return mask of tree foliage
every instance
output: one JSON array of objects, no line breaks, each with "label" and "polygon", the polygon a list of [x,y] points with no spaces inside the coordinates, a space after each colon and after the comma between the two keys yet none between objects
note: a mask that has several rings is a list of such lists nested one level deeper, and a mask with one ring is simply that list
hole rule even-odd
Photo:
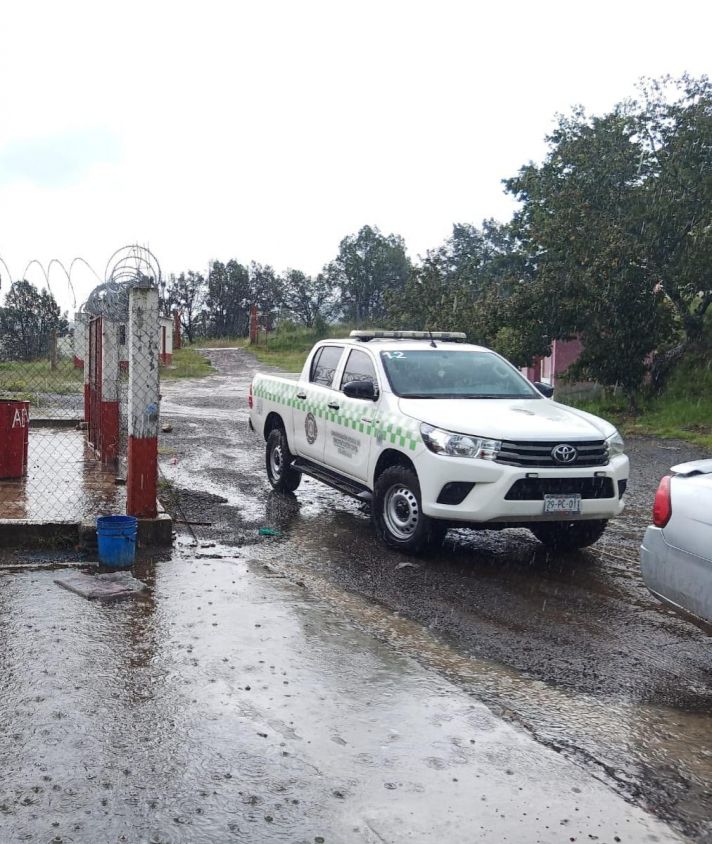
[{"label": "tree foliage", "polygon": [[325,273],[320,273],[315,277],[311,277],[298,270],[288,269],[283,277],[282,301],[288,317],[297,322],[311,328],[320,325],[324,325],[330,318],[334,316],[338,306],[336,291]]},{"label": "tree foliage", "polygon": [[68,321],[51,293],[46,290],[39,290],[25,279],[12,283],[6,295],[4,307],[0,308],[0,350],[4,359],[30,361],[47,356],[50,352],[54,338],[66,335],[69,329]]},{"label": "tree foliage", "polygon": [[368,324],[386,317],[386,301],[389,294],[402,289],[410,274],[411,266],[405,250],[405,244],[402,238],[394,234],[383,235],[378,228],[366,225],[361,228],[357,234],[345,237],[341,242],[337,256],[326,269],[326,274],[332,286],[340,288],[343,312],[346,319],[357,324]]},{"label": "tree foliage", "polygon": [[177,277],[173,276],[168,286],[167,293],[169,308],[178,310],[180,316],[181,326],[187,337],[188,342],[192,343],[196,338],[200,326],[202,309],[204,305],[206,293],[205,284],[205,277],[201,274],[190,270],[186,273],[182,273]]},{"label": "tree foliage", "polygon": [[526,294],[551,337],[581,336],[585,351],[576,368],[578,374],[609,384],[620,384],[630,397],[641,384],[654,354],[673,344],[676,328],[684,340],[679,349],[700,336],[703,318],[712,298],[712,232],[709,221],[712,210],[712,90],[707,80],[678,79],[644,83],[639,99],[622,103],[606,116],[590,117],[580,108],[563,117],[548,139],[549,153],[541,165],[529,164],[505,185],[522,203],[512,225],[535,267],[535,279]]},{"label": "tree foliage", "polygon": [[389,292],[388,307],[391,322],[403,328],[464,331],[471,341],[493,347],[519,364],[527,363],[534,355],[544,353],[548,346],[548,338],[539,322],[532,320],[524,307],[525,297],[515,295],[525,283],[531,280],[532,270],[527,256],[516,241],[509,227],[487,220],[479,228],[464,224],[455,224],[450,238],[438,248],[428,253],[421,266],[414,268],[403,290]]},{"label": "tree foliage", "polygon": [[208,277],[205,304],[206,311],[205,326],[207,336],[216,337],[247,336],[249,324],[249,309],[252,303],[249,269],[232,259],[225,264],[217,260],[212,263]]}]

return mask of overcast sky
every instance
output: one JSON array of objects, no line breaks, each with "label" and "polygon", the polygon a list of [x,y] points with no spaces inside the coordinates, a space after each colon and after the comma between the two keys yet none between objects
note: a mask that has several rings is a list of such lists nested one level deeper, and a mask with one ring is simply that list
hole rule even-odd
[{"label": "overcast sky", "polygon": [[[641,75],[712,73],[710,2],[553,2],[462,2],[458,0],[339,0],[143,2],[37,2],[3,3],[0,69],[0,255],[18,278],[30,259],[65,261],[83,255],[102,276],[109,254],[126,243],[139,242],[152,248],[166,273],[206,268],[209,260],[234,258],[315,272],[335,255],[341,238],[368,223],[403,236],[413,258],[446,239],[454,223],[509,218],[514,207],[500,183],[528,161],[541,159],[555,114],[579,102],[596,113],[631,95]],[[60,271],[52,269],[52,288],[65,307],[72,306]],[[82,299],[96,281],[80,271],[74,277]],[[33,266],[27,277],[41,283],[41,273]]]}]

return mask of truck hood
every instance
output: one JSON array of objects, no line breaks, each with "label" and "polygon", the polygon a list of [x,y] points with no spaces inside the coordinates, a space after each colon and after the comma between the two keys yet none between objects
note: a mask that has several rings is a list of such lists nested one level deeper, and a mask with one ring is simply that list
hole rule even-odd
[{"label": "truck hood", "polygon": [[501,399],[414,399],[400,398],[398,402],[400,411],[408,416],[445,430],[499,440],[525,440],[556,441],[598,439],[604,439],[615,433],[615,427],[599,417],[546,399],[523,400]]}]

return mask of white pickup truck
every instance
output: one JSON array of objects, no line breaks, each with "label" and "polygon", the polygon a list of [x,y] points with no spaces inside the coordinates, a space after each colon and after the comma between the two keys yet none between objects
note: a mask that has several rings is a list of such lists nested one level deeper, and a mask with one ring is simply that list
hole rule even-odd
[{"label": "white pickup truck", "polygon": [[466,335],[444,332],[354,331],[349,338],[317,342],[297,380],[260,373],[255,376],[249,392],[250,426],[266,439],[266,467],[270,484],[280,492],[295,491],[304,473],[371,504],[374,527],[388,546],[414,554],[428,543],[442,540],[449,526],[484,528],[527,527],[542,543],[562,551],[588,546],[601,537],[608,519],[621,514],[629,469],[622,439],[613,425],[591,414],[552,401],[546,384],[532,385],[513,365],[491,350],[464,342]]}]

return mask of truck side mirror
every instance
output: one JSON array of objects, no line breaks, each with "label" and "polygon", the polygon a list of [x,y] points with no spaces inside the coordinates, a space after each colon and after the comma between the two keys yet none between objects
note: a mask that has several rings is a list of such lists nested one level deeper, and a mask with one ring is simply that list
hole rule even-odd
[{"label": "truck side mirror", "polygon": [[374,401],[378,396],[376,385],[370,380],[356,380],[346,383],[343,387],[343,392],[346,397]]},{"label": "truck side mirror", "polygon": [[538,381],[533,384],[537,389],[543,396],[547,398],[551,398],[554,393],[554,387],[550,385]]}]

